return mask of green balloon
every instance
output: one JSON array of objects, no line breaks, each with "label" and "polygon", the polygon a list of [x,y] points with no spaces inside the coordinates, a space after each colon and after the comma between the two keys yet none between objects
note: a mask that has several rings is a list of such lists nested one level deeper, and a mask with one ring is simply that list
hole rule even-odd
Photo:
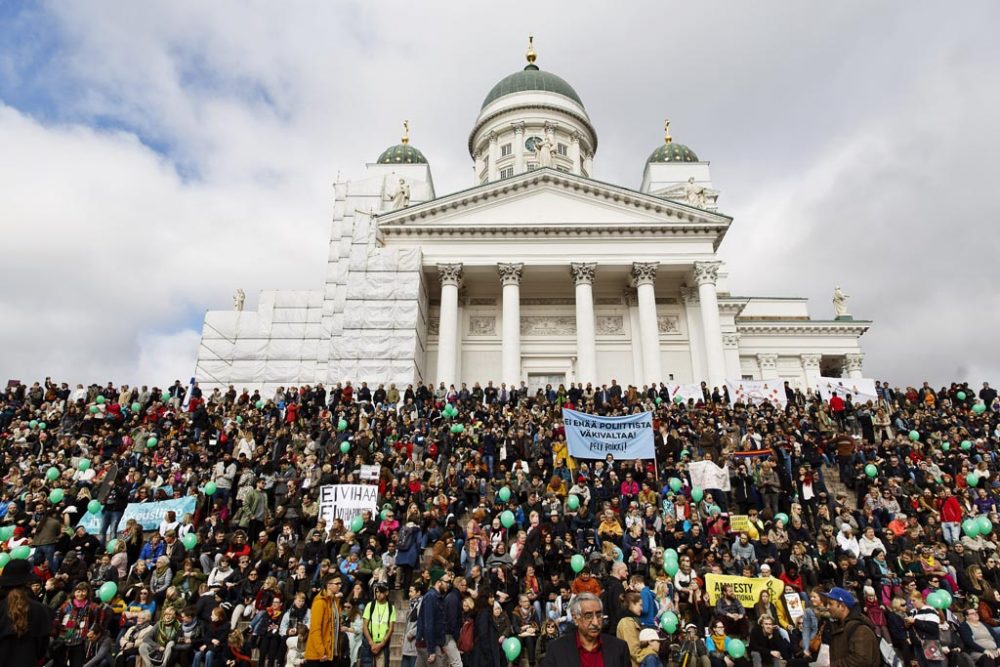
[{"label": "green balloon", "polygon": [[243,422],[243,418],[241,415],[237,415],[235,420],[237,424],[242,424]]},{"label": "green balloon", "polygon": [[51,491],[48,498],[50,503],[54,505],[60,503],[64,498],[65,494],[64,490],[60,488],[56,488]]},{"label": "green balloon", "polygon": [[979,476],[975,472],[971,472],[966,475],[966,479],[967,483],[970,488],[978,486],[979,482]]},{"label": "green balloon", "polygon": [[30,547],[26,545],[21,545],[14,548],[11,552],[11,560],[26,560],[29,558],[31,551]]},{"label": "green balloon", "polygon": [[746,646],[742,640],[734,638],[730,639],[727,647],[727,651],[730,656],[735,659],[742,658],[746,653]]},{"label": "green balloon", "polygon": [[943,609],[942,605],[943,601],[939,595],[939,591],[936,590],[929,593],[926,598],[926,601],[928,605],[935,609]]},{"label": "green balloon", "polygon": [[101,513],[103,508],[99,500],[93,499],[89,501],[87,509],[90,514],[96,515]]},{"label": "green balloon", "polygon": [[99,395],[96,399],[96,403],[100,404],[104,404],[106,400],[104,396]]},{"label": "green balloon", "polygon": [[29,423],[29,429],[33,429],[37,428],[39,422],[36,420],[30,420]]},{"label": "green balloon", "polygon": [[10,562],[11,558],[9,554],[3,551],[0,555],[0,571]]},{"label": "green balloon", "polygon": [[507,510],[501,513],[500,518],[501,523],[504,527],[509,529],[513,526],[515,522],[515,516],[511,511]]},{"label": "green balloon", "polygon": [[774,517],[776,521],[781,521],[784,526],[787,526],[789,522],[789,518],[787,514],[783,513],[777,513]]},{"label": "green balloon", "polygon": [[388,510],[384,509],[380,512],[380,516],[381,520],[385,521],[388,515]]},{"label": "green balloon", "polygon": [[55,481],[60,475],[60,471],[54,466],[49,468],[46,472],[46,476],[49,481]]},{"label": "green balloon", "polygon": [[655,404],[657,405],[661,405],[663,401],[662,397],[658,396],[655,399]]},{"label": "green balloon", "polygon": [[950,450],[950,444],[948,441],[944,441],[941,446],[942,450],[946,452]]},{"label": "green balloon", "polygon": [[962,450],[964,451],[968,451],[972,448],[972,444],[971,441],[967,440],[963,440],[960,445]]},{"label": "green balloon", "polygon": [[570,563],[572,570],[576,573],[582,571],[585,565],[585,559],[583,555],[579,554],[576,554],[571,557]]},{"label": "green balloon", "polygon": [[965,392],[964,391],[961,391],[957,392],[956,396],[959,401],[965,401],[967,396]]},{"label": "green balloon", "polygon": [[356,516],[351,520],[350,527],[351,531],[355,533],[359,533],[364,526],[363,520],[360,516]]},{"label": "green balloon", "polygon": [[198,543],[198,539],[196,533],[190,532],[184,535],[181,540],[186,549],[189,550],[193,549]]},{"label": "green balloon", "polygon": [[117,593],[117,583],[109,581],[104,583],[98,590],[98,596],[102,602],[107,603],[114,599],[114,598]]},{"label": "green balloon", "polygon": [[962,522],[962,530],[968,537],[974,538],[979,535],[979,525],[975,519],[968,518]]},{"label": "green balloon", "polygon": [[671,578],[677,573],[679,569],[679,563],[675,560],[668,560],[664,562],[664,570]]},{"label": "green balloon", "polygon": [[205,495],[210,496],[214,495],[217,491],[217,486],[215,482],[210,481],[205,484],[204,491],[203,489]]},{"label": "green balloon", "polygon": [[133,402],[131,405],[131,411],[135,413],[138,413],[141,409],[141,404],[137,402]]},{"label": "green balloon", "polygon": [[574,511],[579,508],[580,502],[579,497],[574,494],[570,494],[567,499],[567,505],[568,509]]},{"label": "green balloon", "polygon": [[664,553],[664,557],[665,561],[671,561],[677,562],[679,558],[678,552],[673,548],[667,548]]},{"label": "green balloon", "polygon": [[85,458],[79,460],[78,465],[78,470],[83,471],[87,471],[91,466],[91,461]]},{"label": "green balloon", "polygon": [[679,404],[683,403],[683,398],[679,395],[675,395],[673,400],[675,404]]},{"label": "green balloon", "polygon": [[507,486],[503,486],[498,492],[498,496],[501,501],[506,503],[510,500],[511,494],[511,489]]},{"label": "green balloon", "polygon": [[340,449],[342,453],[347,454],[350,450],[350,443],[346,441],[342,441],[340,445]]},{"label": "green balloon", "polygon": [[108,542],[106,546],[106,550],[108,554],[114,554],[117,548],[119,543],[118,539],[113,539]]},{"label": "green balloon", "polygon": [[972,411],[977,414],[983,414],[986,410],[986,405],[980,402],[972,406]]},{"label": "green balloon", "polygon": [[10,539],[13,535],[14,531],[14,526],[2,526],[0,529],[0,541],[6,541]]},{"label": "green balloon", "polygon": [[686,449],[681,451],[680,455],[682,459],[685,458],[689,458],[690,454],[689,450]]},{"label": "green balloon", "polygon": [[169,392],[163,392],[161,395],[161,401],[165,403],[165,402],[169,402],[171,396]]},{"label": "green balloon", "polygon": [[96,414],[98,411],[98,407],[95,405],[93,405],[89,407],[89,412],[92,414]]},{"label": "green balloon", "polygon": [[917,441],[920,439],[920,435],[918,431],[912,429],[909,433],[909,439],[912,441]]},{"label": "green balloon", "polygon": [[47,428],[47,424],[43,421],[39,421],[41,422],[38,422],[38,427],[40,430],[44,430]]},{"label": "green balloon", "polygon": [[987,535],[991,533],[993,529],[993,525],[989,518],[985,515],[980,515],[976,520],[980,535]]},{"label": "green balloon", "polygon": [[264,402],[263,400],[259,400],[255,402],[255,407],[259,410],[263,408],[264,406]]},{"label": "green balloon", "polygon": [[875,478],[878,474],[878,469],[876,465],[870,463],[865,466],[865,474],[870,478]]},{"label": "green balloon", "polygon": [[158,443],[158,439],[156,437],[152,436],[147,439],[147,440],[146,444],[147,448],[154,448],[156,447]]},{"label": "green balloon", "polygon": [[938,597],[940,606],[940,609],[948,609],[952,605],[953,599],[951,593],[944,589],[939,589],[937,592]]},{"label": "green balloon", "polygon": [[508,662],[516,663],[521,651],[521,641],[516,637],[510,637],[505,639],[502,645],[503,650]]},{"label": "green balloon", "polygon": [[696,502],[701,502],[704,496],[703,490],[699,487],[693,487],[691,491],[691,498]]},{"label": "green balloon", "polygon": [[673,634],[677,629],[679,623],[679,619],[675,612],[671,611],[666,611],[661,618],[661,627],[669,634]]},{"label": "green balloon", "polygon": [[671,477],[668,482],[670,488],[674,493],[678,493],[683,486],[683,482],[679,478]]}]

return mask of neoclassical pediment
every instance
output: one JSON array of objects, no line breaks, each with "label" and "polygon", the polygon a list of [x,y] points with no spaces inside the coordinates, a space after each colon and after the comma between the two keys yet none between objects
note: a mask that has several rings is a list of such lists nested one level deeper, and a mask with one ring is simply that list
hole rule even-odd
[{"label": "neoclassical pediment", "polygon": [[728,216],[691,207],[654,196],[550,169],[543,169],[491,183],[378,216],[378,228],[384,235],[445,234],[460,232],[464,234],[511,232],[515,234],[530,231],[535,233],[580,231],[585,232],[620,233],[650,231],[715,235],[720,242],[731,221]]}]

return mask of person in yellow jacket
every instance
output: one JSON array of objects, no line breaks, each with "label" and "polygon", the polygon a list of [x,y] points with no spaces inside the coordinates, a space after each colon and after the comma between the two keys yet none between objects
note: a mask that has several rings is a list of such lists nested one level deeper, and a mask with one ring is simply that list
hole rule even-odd
[{"label": "person in yellow jacket", "polygon": [[341,629],[341,607],[340,607],[342,580],[340,576],[330,576],[325,583],[324,590],[317,594],[313,601],[310,613],[309,631],[304,652],[305,667],[333,667],[341,663],[340,647]]},{"label": "person in yellow jacket", "polygon": [[556,464],[565,463],[566,468],[573,474],[577,467],[575,459],[569,454],[568,445],[563,436],[560,435],[557,440],[553,443],[553,453]]}]

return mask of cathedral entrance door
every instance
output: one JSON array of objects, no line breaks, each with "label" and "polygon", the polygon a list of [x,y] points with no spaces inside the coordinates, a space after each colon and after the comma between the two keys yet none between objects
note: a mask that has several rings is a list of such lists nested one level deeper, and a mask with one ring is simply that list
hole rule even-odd
[{"label": "cathedral entrance door", "polygon": [[549,373],[528,373],[527,378],[527,383],[529,391],[532,395],[539,389],[545,389],[546,385],[551,384],[553,389],[558,389],[559,384],[565,384],[566,380],[566,373],[560,373],[553,374]]}]

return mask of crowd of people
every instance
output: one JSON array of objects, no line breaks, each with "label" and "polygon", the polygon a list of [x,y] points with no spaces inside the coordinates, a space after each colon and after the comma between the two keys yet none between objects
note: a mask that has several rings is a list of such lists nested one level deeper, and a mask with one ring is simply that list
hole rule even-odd
[{"label": "crowd of people", "polygon": [[[680,401],[665,387],[568,385],[531,391],[503,386],[301,386],[266,392],[172,384],[168,387],[70,386],[50,380],[29,385],[11,382],[0,397],[0,448],[4,461],[0,522],[0,665],[86,666],[377,665],[472,667],[555,667],[576,659],[582,667],[763,667],[775,665],[900,665],[996,667],[1000,660],[1000,560],[996,539],[1000,400],[989,384],[898,389],[879,382],[877,400],[854,404],[849,396],[822,397],[787,387],[788,406],[734,404],[725,389],[704,387],[703,396]],[[576,459],[569,453],[561,408],[608,416],[652,412],[656,460]],[[320,513],[320,489],[328,484],[378,484],[378,507],[346,521]],[[191,512],[165,512],[157,526],[144,526],[128,507],[191,498]],[[727,475],[712,489],[693,484],[691,466],[708,460]],[[362,479],[362,467],[377,466],[377,480]]]}]

